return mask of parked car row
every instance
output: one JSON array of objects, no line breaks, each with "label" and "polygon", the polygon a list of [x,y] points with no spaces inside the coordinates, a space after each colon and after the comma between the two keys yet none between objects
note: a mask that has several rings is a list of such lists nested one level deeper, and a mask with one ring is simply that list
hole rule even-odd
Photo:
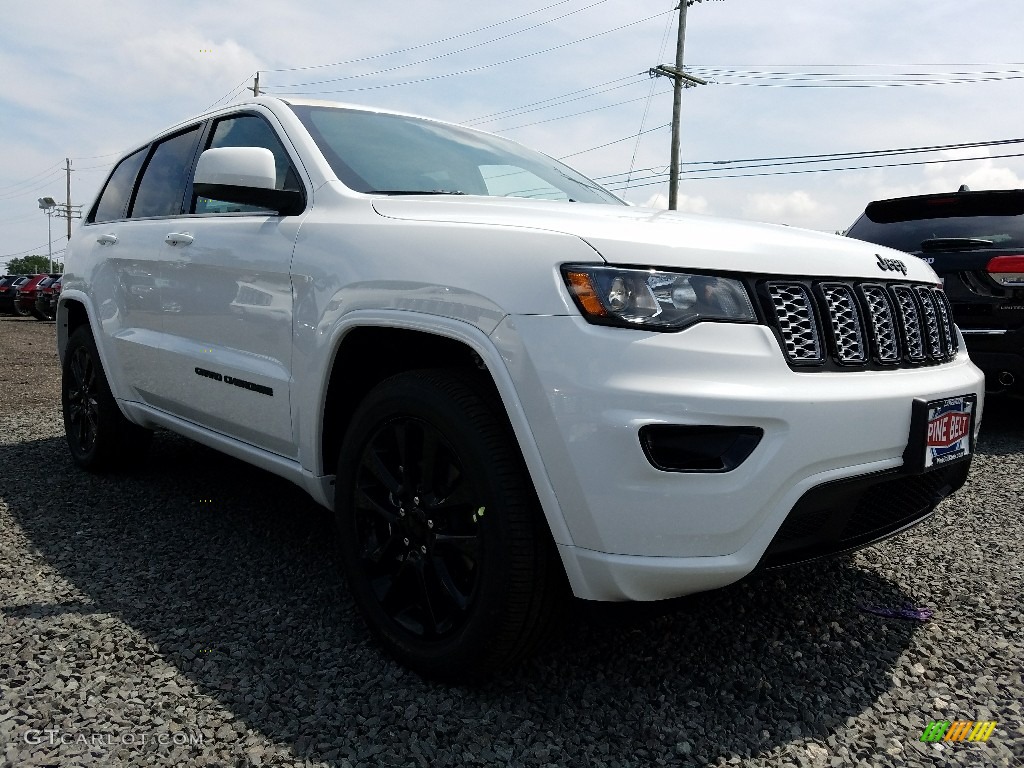
[{"label": "parked car row", "polygon": [[57,273],[43,273],[32,276],[16,275],[0,275],[0,314],[13,314],[24,317],[31,315],[40,320],[54,320],[62,286],[62,275]]}]

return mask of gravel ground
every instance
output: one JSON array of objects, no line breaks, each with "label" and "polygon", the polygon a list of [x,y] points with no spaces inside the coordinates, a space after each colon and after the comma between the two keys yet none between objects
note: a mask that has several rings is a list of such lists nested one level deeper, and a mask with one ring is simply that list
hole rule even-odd
[{"label": "gravel ground", "polygon": [[[369,638],[340,579],[328,515],[288,483],[170,434],[160,433],[145,468],[114,476],[92,477],[73,469],[62,439],[53,323],[0,318],[0,618],[0,756],[4,766],[155,765],[267,766],[660,765],[848,766],[1021,765],[1024,752],[1024,612],[1021,577],[1024,406],[991,406],[968,487],[913,531],[847,558],[766,575],[723,590],[675,602],[654,615],[625,606],[592,611],[578,604],[563,637],[537,658],[479,688],[451,688],[424,682],[386,658]],[[919,737],[930,720],[998,720],[987,743],[923,744]],[[928,607],[935,615],[923,622],[881,617],[859,609],[862,605]]]}]

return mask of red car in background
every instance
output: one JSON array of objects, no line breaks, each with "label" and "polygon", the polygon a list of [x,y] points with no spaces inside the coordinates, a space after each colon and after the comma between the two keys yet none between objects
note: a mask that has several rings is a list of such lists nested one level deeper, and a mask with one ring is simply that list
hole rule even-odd
[{"label": "red car in background", "polygon": [[36,300],[43,283],[49,285],[55,279],[62,276],[58,273],[44,273],[33,276],[17,288],[16,305],[22,310],[17,314],[31,314],[39,319],[48,319],[44,316],[41,316],[36,308]]},{"label": "red car in background", "polygon": [[29,278],[23,275],[4,275],[0,277],[0,313],[6,313],[27,316],[29,312],[21,310],[17,302],[17,291],[18,287],[26,282]]}]

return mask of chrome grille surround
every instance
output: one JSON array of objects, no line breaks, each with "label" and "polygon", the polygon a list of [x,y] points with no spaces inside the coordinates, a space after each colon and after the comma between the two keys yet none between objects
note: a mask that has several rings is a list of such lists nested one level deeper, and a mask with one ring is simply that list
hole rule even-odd
[{"label": "chrome grille surround", "polygon": [[782,283],[774,282],[769,284],[768,288],[784,343],[784,350],[788,359],[795,363],[818,363],[824,360],[820,336],[810,293],[806,287],[799,283]]},{"label": "chrome grille surround", "polygon": [[956,356],[958,345],[950,304],[941,288],[918,283],[863,282],[855,280],[825,280],[800,279],[785,281],[767,280],[762,294],[774,313],[774,324],[789,363],[799,369],[827,368],[831,370],[872,367],[909,367],[947,362]]},{"label": "chrome grille surround", "polygon": [[830,321],[836,356],[839,362],[846,364],[855,364],[864,363],[867,359],[867,350],[856,300],[852,288],[845,283],[821,283],[820,288],[826,304],[828,317]]},{"label": "chrome grille surround", "polygon": [[861,284],[859,289],[867,310],[869,318],[868,326],[877,362],[884,364],[894,364],[900,361],[902,355],[898,329],[891,299],[883,286],[876,284]]}]

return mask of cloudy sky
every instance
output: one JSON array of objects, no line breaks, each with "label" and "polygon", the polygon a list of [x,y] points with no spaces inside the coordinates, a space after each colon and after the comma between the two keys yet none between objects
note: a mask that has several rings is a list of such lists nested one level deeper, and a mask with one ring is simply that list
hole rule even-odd
[{"label": "cloudy sky", "polygon": [[[649,78],[647,69],[674,59],[676,0],[527,0],[504,4],[464,0],[422,0],[394,5],[316,0],[285,5],[267,0],[159,3],[151,0],[27,3],[5,1],[0,32],[0,220],[0,266],[11,256],[46,252],[46,222],[36,198],[65,199],[64,158],[72,160],[72,203],[90,203],[116,156],[163,128],[213,105],[242,97],[258,69],[264,90],[393,108],[469,124],[519,140],[566,161],[638,204],[665,206],[671,108],[668,80]],[[690,211],[834,231],[846,228],[870,199],[933,191],[1024,186],[1024,143],[991,143],[1023,138],[1024,67],[1019,4],[1009,0],[866,0],[843,4],[816,0],[704,0],[687,11],[686,70],[711,82],[683,93],[681,207]],[[64,248],[63,221],[54,220],[54,252]]]}]

